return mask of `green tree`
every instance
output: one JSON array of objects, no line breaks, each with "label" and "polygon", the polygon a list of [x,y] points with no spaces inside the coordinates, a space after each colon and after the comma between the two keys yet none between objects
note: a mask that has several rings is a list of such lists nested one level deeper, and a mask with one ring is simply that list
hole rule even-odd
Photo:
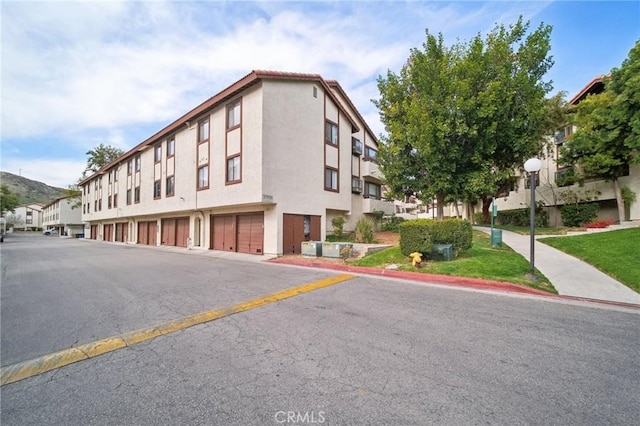
[{"label": "green tree", "polygon": [[614,68],[611,72],[611,78],[605,85],[605,91],[599,94],[589,96],[578,104],[571,122],[576,125],[577,129],[563,146],[560,152],[565,162],[575,166],[581,177],[598,177],[613,182],[620,221],[625,218],[623,197],[619,178],[628,174],[629,166],[640,162],[640,39],[631,50],[620,68]]},{"label": "green tree", "polygon": [[[446,199],[482,198],[489,201],[504,183],[504,177],[527,158],[542,150],[544,133],[549,132],[549,105],[544,96],[551,90],[551,84],[541,80],[553,63],[549,56],[551,27],[542,25],[528,36],[529,24],[520,20],[508,28],[498,24],[484,39],[479,35],[467,43],[459,42],[451,47],[445,47],[442,35],[434,36],[427,31],[423,49],[412,49],[407,62],[398,75],[390,71],[377,80],[381,98],[375,101],[389,136],[382,137],[381,164],[388,185],[395,192],[409,188],[426,198],[435,197],[438,203],[438,219],[443,218],[443,206]],[[482,203],[487,216],[489,203]]]},{"label": "green tree", "polygon": [[118,148],[108,145],[101,144],[86,152],[87,157],[87,164],[84,172],[82,178],[84,178],[88,175],[96,172],[119,157],[125,152]]},{"label": "green tree", "polygon": [[14,213],[15,209],[19,204],[19,199],[18,195],[14,194],[5,183],[0,186],[0,216],[4,217],[5,213],[8,212]]},{"label": "green tree", "polygon": [[72,209],[81,207],[82,203],[82,194],[81,190],[77,184],[73,184],[75,185],[70,185],[66,188],[67,189],[63,188],[63,192],[64,196],[69,198],[69,200]]}]

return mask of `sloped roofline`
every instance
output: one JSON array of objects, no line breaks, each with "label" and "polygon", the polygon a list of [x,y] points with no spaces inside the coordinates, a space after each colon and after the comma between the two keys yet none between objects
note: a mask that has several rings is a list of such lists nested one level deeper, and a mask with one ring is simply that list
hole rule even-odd
[{"label": "sloped roofline", "polygon": [[572,98],[568,102],[568,104],[575,105],[585,97],[589,94],[594,91],[594,89],[597,85],[602,84],[607,80],[611,79],[611,74],[604,74],[599,76],[598,76],[593,79],[585,86]]},{"label": "sloped roofline", "polygon": [[[224,103],[241,92],[258,83],[262,80],[291,80],[316,81],[324,88],[325,92],[340,109],[347,118],[356,132],[360,130],[357,123],[340,102],[331,89],[328,83],[319,74],[298,73],[263,70],[253,70],[253,71],[194,108],[137,145],[122,155],[79,182],[79,185],[83,185],[95,177],[104,173],[115,165],[128,159],[152,145],[178,131],[182,126],[187,125],[205,113]],[[366,124],[354,107],[353,109],[366,127]]]},{"label": "sloped roofline", "polygon": [[378,145],[378,140],[375,134],[368,125],[358,110],[354,105],[351,100],[341,86],[338,81],[334,80],[326,80],[327,84],[331,87],[337,89],[346,101],[349,106],[359,119],[366,131],[368,131],[373,138],[374,142]]}]

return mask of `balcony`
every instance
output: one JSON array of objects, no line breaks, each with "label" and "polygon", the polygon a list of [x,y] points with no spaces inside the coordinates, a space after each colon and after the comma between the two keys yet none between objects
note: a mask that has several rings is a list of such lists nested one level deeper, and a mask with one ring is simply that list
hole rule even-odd
[{"label": "balcony", "polygon": [[384,214],[391,215],[394,213],[394,205],[392,202],[381,200],[374,198],[363,198],[363,213],[371,213],[383,211]]},{"label": "balcony", "polygon": [[366,160],[362,162],[361,170],[362,176],[374,179],[377,181],[382,181],[382,174],[379,169],[378,163],[371,161],[366,161]]}]

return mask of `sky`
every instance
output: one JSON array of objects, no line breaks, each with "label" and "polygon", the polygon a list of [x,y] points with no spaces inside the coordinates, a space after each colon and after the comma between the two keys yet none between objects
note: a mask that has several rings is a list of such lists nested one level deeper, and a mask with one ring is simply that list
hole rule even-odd
[{"label": "sky", "polygon": [[201,1],[86,1],[0,1],[1,94],[0,111],[0,170],[62,188],[77,182],[86,166],[86,152],[103,142],[127,151],[165,126],[253,70],[271,70],[320,74],[326,79],[338,80],[376,135],[385,131],[372,100],[380,98],[375,80],[389,70],[398,73],[413,48],[421,48],[427,30],[432,34],[442,33],[447,46],[488,33],[496,24],[511,25],[521,16],[531,24],[531,32],[541,24],[552,25],[550,54],[555,63],[543,80],[554,82],[549,97],[563,90],[569,99],[594,78],[620,66],[640,37],[640,0],[630,1],[384,1]]}]

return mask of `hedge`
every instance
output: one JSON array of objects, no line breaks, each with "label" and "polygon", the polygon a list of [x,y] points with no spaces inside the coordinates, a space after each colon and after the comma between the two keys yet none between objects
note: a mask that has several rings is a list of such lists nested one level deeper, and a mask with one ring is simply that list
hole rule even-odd
[{"label": "hedge", "polygon": [[599,209],[598,203],[583,203],[581,204],[566,204],[560,207],[562,221],[564,226],[573,227],[577,227],[587,223],[596,217]]},{"label": "hedge", "polygon": [[466,220],[454,219],[448,219],[441,221],[437,221],[429,219],[417,219],[403,222],[398,226],[400,234],[400,248],[403,255],[407,256],[411,253],[418,252],[428,256],[433,250],[433,244],[452,244],[454,252],[456,256],[461,251],[470,248],[472,243],[472,226],[470,222]]},{"label": "hedge", "polygon": [[[495,221],[502,225],[511,225],[523,227],[530,226],[530,208],[524,208],[520,209],[499,211]],[[537,207],[535,214],[535,225],[538,227],[548,227],[548,213],[540,207]]]}]

